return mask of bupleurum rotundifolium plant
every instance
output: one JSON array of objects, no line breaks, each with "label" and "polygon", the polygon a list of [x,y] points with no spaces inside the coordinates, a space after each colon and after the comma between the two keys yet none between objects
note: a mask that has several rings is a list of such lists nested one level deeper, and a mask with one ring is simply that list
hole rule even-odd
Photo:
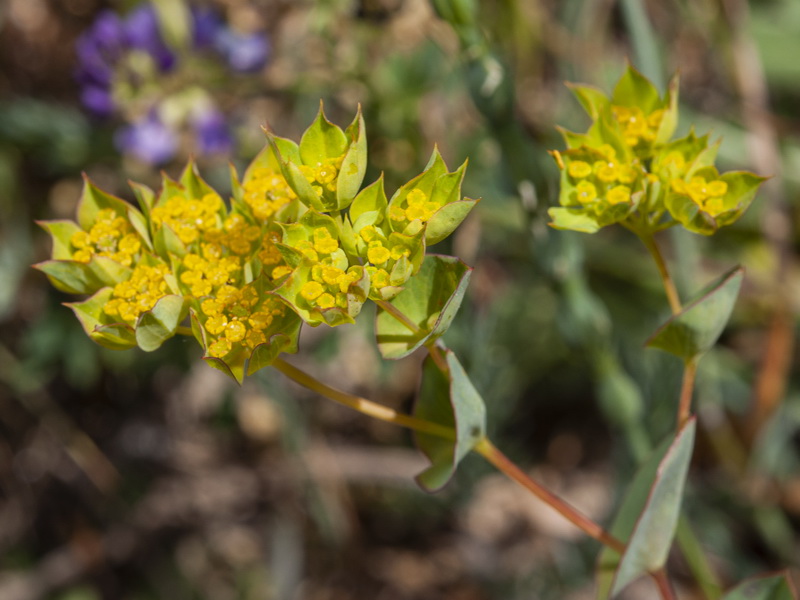
[{"label": "bupleurum rotundifolium plant", "polygon": [[559,206],[549,209],[553,227],[592,233],[608,225],[619,223],[639,234],[648,235],[678,224],[695,233],[711,235],[720,227],[736,221],[750,204],[764,178],[748,172],[737,171],[720,174],[714,166],[718,145],[710,143],[708,134],[699,138],[692,129],[685,137],[670,141],[678,123],[678,79],[674,78],[663,98],[652,83],[630,66],[618,82],[610,98],[601,91],[589,85],[571,85],[573,92],[593,121],[587,133],[576,133],[561,129],[567,147],[566,151],[551,151],[561,171]]},{"label": "bupleurum rotundifolium plant", "polygon": [[[327,121],[321,106],[317,118],[298,143],[268,133],[268,143],[240,178],[232,169],[232,197],[229,204],[201,178],[190,162],[177,182],[165,176],[159,195],[142,185],[132,184],[139,208],[104,192],[87,179],[78,208],[77,221],[48,221],[41,223],[53,239],[52,259],[37,265],[62,292],[92,295],[87,300],[69,304],[93,341],[110,348],[154,350],[174,334],[191,332],[202,345],[208,362],[238,380],[271,363],[281,352],[296,352],[300,324],[335,326],[353,322],[368,298],[383,304],[394,299],[421,270],[427,246],[443,240],[457,227],[477,201],[460,197],[466,163],[451,173],[436,148],[424,172],[401,187],[388,200],[382,178],[361,190],[367,163],[366,135],[360,110],[346,131]],[[437,311],[428,317],[435,322]]]}]

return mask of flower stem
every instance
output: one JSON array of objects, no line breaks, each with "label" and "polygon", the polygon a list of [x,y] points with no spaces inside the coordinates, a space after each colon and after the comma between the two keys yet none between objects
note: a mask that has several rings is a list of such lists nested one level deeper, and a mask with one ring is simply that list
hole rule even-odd
[{"label": "flower stem", "polygon": [[675,600],[676,598],[673,591],[665,570],[664,567],[658,571],[651,574],[658,587],[659,592],[663,600]]},{"label": "flower stem", "polygon": [[491,443],[486,437],[476,444],[474,450],[499,470],[524,487],[534,495],[557,511],[586,534],[621,554],[625,549],[625,544],[607,532],[599,525],[531,478]]},{"label": "flower stem", "polygon": [[680,395],[677,419],[677,430],[679,431],[691,416],[691,406],[693,391],[697,370],[697,360],[691,360],[686,362],[684,369]]},{"label": "flower stem", "polygon": [[321,382],[303,371],[278,357],[271,365],[288,377],[301,385],[334,401],[364,414],[382,421],[391,423],[414,430],[421,433],[425,433],[451,440],[456,440],[456,433],[452,428],[397,412],[393,409],[360,397],[337,390]]},{"label": "flower stem", "polygon": [[193,336],[193,333],[191,328],[187,326],[178,326],[175,332],[177,335],[192,336]]},{"label": "flower stem", "polygon": [[376,305],[378,306],[408,328],[413,334],[420,334],[422,331],[409,317],[389,302],[384,300],[375,300]]},{"label": "flower stem", "polygon": [[670,307],[674,315],[682,312],[682,305],[675,285],[670,275],[661,251],[652,234],[637,232],[637,234],[650,253],[655,262],[662,280]]}]

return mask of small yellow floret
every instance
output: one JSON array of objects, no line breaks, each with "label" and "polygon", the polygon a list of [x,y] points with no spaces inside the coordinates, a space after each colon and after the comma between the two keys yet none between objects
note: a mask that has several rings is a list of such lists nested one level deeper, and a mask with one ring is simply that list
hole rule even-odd
[{"label": "small yellow floret", "polygon": [[318,307],[324,309],[331,308],[336,305],[336,300],[332,294],[326,292],[321,295],[317,298],[316,303]]},{"label": "small yellow floret", "polygon": [[246,326],[239,320],[229,322],[225,328],[225,336],[227,340],[234,343],[243,340],[247,332]]},{"label": "small yellow floret", "polygon": [[630,201],[631,191],[627,186],[620,185],[610,189],[606,195],[606,200],[611,204],[617,204]]},{"label": "small yellow floret", "polygon": [[587,204],[594,201],[597,197],[597,191],[594,185],[587,181],[582,181],[576,186],[577,200],[583,204]]},{"label": "small yellow floret", "polygon": [[728,187],[726,182],[720,180],[716,180],[708,183],[707,189],[709,196],[714,197],[719,197],[724,196],[727,192]]},{"label": "small yellow floret", "polygon": [[592,170],[591,166],[587,163],[583,161],[576,160],[571,162],[568,167],[568,173],[571,177],[578,178],[583,178],[587,177],[592,174]]},{"label": "small yellow floret", "polygon": [[368,250],[367,255],[369,262],[375,265],[381,265],[385,263],[390,259],[391,255],[390,251],[381,245],[380,242],[372,242]]},{"label": "small yellow floret", "polygon": [[324,291],[324,287],[319,283],[315,281],[309,281],[304,284],[301,289],[300,293],[303,298],[310,302],[320,297],[320,296]]}]

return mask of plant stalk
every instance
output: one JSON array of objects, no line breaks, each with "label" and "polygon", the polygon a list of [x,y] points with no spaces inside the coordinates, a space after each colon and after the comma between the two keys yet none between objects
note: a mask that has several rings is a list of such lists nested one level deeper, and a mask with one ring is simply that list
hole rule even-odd
[{"label": "plant stalk", "polygon": [[390,408],[358,396],[337,390],[321,382],[303,371],[278,357],[271,365],[297,383],[334,401],[364,414],[382,421],[391,423],[417,431],[450,440],[456,440],[456,434],[453,429],[445,426],[398,412]]},{"label": "plant stalk", "polygon": [[625,544],[607,532],[599,525],[531,478],[491,443],[486,437],[476,444],[474,450],[499,470],[521,485],[538,498],[553,508],[585,533],[603,544],[622,554],[625,549]]},{"label": "plant stalk", "polygon": [[670,275],[665,261],[658,245],[653,237],[650,233],[637,233],[641,240],[650,253],[655,262],[662,280],[669,304],[673,314],[676,315],[682,311],[682,306],[678,292],[673,280]]}]

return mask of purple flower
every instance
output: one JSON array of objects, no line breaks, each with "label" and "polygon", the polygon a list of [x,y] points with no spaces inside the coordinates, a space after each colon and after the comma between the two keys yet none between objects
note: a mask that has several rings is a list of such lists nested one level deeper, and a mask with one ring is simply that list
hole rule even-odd
[{"label": "purple flower", "polygon": [[229,28],[223,28],[217,34],[215,40],[215,46],[217,50],[225,59],[233,70],[239,72],[253,72],[262,68],[266,63],[270,50],[269,44],[265,36],[261,34],[242,34],[234,31]]},{"label": "purple flower", "polygon": [[123,23],[115,13],[108,10],[101,12],[90,29],[78,38],[76,45],[76,52],[80,66],[77,75],[79,80],[84,83],[90,83],[108,86],[111,82],[114,65],[124,53],[125,47],[125,36]]},{"label": "purple flower", "polygon": [[144,4],[129,14],[125,21],[124,26],[127,41],[130,47],[147,52],[153,57],[161,70],[166,71],[170,70],[175,62],[175,56],[166,45],[161,35],[157,16],[151,4]]},{"label": "purple flower", "polygon": [[233,142],[223,113],[214,108],[202,112],[195,117],[193,123],[197,137],[200,154],[220,154],[227,153],[232,149]]},{"label": "purple flower", "polygon": [[86,107],[100,117],[108,117],[112,115],[115,107],[111,93],[108,88],[89,84],[85,86],[81,93],[81,101]]},{"label": "purple flower", "polygon": [[123,152],[130,154],[142,161],[151,164],[161,164],[166,162],[174,156],[177,148],[177,139],[175,133],[154,115],[152,114],[120,130],[115,137],[116,146]]},{"label": "purple flower", "polygon": [[192,7],[193,25],[193,42],[195,47],[199,49],[208,48],[214,46],[214,41],[219,31],[223,28],[223,24],[216,12],[209,9],[198,8]]}]

